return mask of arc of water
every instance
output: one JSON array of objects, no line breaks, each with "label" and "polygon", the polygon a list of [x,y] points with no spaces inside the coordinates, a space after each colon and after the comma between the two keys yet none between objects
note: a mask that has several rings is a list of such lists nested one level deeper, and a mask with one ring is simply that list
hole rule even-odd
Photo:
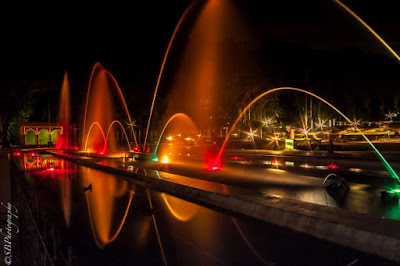
[{"label": "arc of water", "polygon": [[187,115],[184,113],[177,113],[175,114],[168,120],[163,129],[158,140],[156,147],[154,151],[153,155],[156,155],[157,151],[163,135],[170,122],[176,118],[177,117],[182,116],[186,118],[191,119],[189,120],[193,123],[192,119]]},{"label": "arc of water", "polygon": [[271,93],[276,91],[287,90],[297,91],[305,93],[310,95],[320,100],[336,111],[338,113],[348,122],[353,125],[355,129],[359,132],[376,153],[378,157],[382,162],[384,166],[392,177],[392,178],[397,179],[400,183],[400,178],[376,147],[373,144],[360,130],[354,122],[353,122],[339,110],[334,106],[324,99],[317,95],[308,91],[302,89],[290,87],[281,87],[277,88],[271,89],[263,93],[258,96],[251,102],[243,110],[235,121],[225,139],[217,156],[215,164],[219,165],[222,155],[222,154],[230,135],[231,135],[237,124],[245,112],[256,102],[263,97]]},{"label": "arc of water", "polygon": [[[87,112],[89,100],[89,98],[92,82],[95,70],[96,69],[102,65],[98,62],[96,62],[92,69],[92,71],[90,76],[88,88],[86,98],[85,109],[83,125],[83,129],[82,144],[84,140],[84,133],[86,124]],[[85,151],[86,149],[86,144],[85,146]]]},{"label": "arc of water", "polygon": [[113,125],[117,123],[118,124],[119,124],[122,129],[126,139],[127,143],[129,147],[129,150],[131,150],[131,146],[129,142],[129,139],[125,130],[123,126],[120,121],[116,120],[114,120],[110,125],[107,131],[107,132],[105,140],[106,141],[103,148],[103,153],[104,153],[107,146],[106,147],[107,143],[109,134],[111,129]]},{"label": "arc of water", "polygon": [[396,59],[400,62],[400,58],[398,54],[379,36],[369,25],[356,14],[348,7],[340,1],[338,0],[334,0],[334,2],[341,6],[344,9],[352,16],[357,20],[369,31],[373,34],[376,39],[383,44]]},{"label": "arc of water", "polygon": [[185,10],[178,22],[171,37],[169,42],[162,62],[160,71],[158,77],[155,89],[151,106],[150,111],[149,117],[146,130],[145,138],[143,146],[143,150],[145,150],[147,143],[147,139],[151,121],[152,114],[154,107],[155,100],[157,95],[158,89],[167,58],[169,54],[170,49],[177,33],[184,19],[189,11],[192,7],[194,5],[195,1],[193,1]]},{"label": "arc of water", "polygon": [[[167,260],[165,255],[163,246],[159,232],[157,223],[156,219],[155,214],[152,214],[152,218],[154,227],[156,233],[157,239],[160,249],[160,250],[164,265],[166,266],[168,265]],[[148,188],[146,188],[146,193],[148,198],[149,204],[150,209],[154,210],[150,193]]]},{"label": "arc of water", "polygon": [[[133,133],[135,144],[137,147],[137,141],[131,117],[124,97],[122,93],[122,91],[118,83],[112,73],[110,72],[106,69],[104,69],[104,70],[109,77],[111,77],[112,81],[113,81],[117,88],[118,93],[122,102],[126,113]],[[94,74],[97,68],[102,67],[101,63],[97,62],[96,63],[95,65],[94,65],[90,76],[88,88],[86,99],[85,111],[84,115],[83,130],[85,130],[87,114],[87,112],[89,101],[89,97],[92,85],[93,79]]]},{"label": "arc of water", "polygon": [[129,122],[129,126],[130,126],[133,133],[135,144],[137,146],[138,146],[137,139],[136,140],[135,130],[134,130],[132,121],[127,105],[121,89],[114,76],[107,70],[106,71],[106,72],[112,79],[114,83],[117,87],[120,98],[123,103],[125,110],[126,114],[127,114]]},{"label": "arc of water", "polygon": [[85,148],[85,150],[87,150],[87,146],[89,137],[92,129],[93,127],[93,126],[97,125],[101,131],[105,145],[107,144],[106,138],[103,130],[101,126],[98,122],[93,122],[90,127],[86,137]]}]

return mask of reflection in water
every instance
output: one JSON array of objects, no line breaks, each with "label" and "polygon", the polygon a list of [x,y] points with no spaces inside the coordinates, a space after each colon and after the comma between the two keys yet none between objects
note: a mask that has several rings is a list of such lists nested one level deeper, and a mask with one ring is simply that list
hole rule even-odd
[{"label": "reflection in water", "polygon": [[23,160],[19,160],[19,167],[21,170],[28,171],[33,171],[48,170],[53,167],[53,170],[60,169],[64,169],[61,165],[61,160],[60,160],[56,157],[51,156],[46,154],[42,155],[38,155],[38,154],[34,152],[30,152],[28,153],[24,153],[23,156]]},{"label": "reflection in water", "polygon": [[[134,184],[130,184],[125,180],[121,178],[117,178],[108,174],[88,168],[82,168],[82,185],[86,186],[91,183],[93,187],[92,192],[86,191],[85,193],[92,231],[96,244],[99,248],[103,248],[106,245],[114,241],[119,234],[123,226],[129,210],[136,187]],[[127,194],[129,195],[128,201],[124,210],[118,213],[118,206],[124,206],[124,204],[120,204],[120,198]],[[114,225],[113,220],[115,216],[117,225]]]},{"label": "reflection in water", "polygon": [[[273,263],[268,263],[261,257],[257,251],[249,241],[240,227],[236,219],[237,218],[231,217],[235,227],[246,244],[254,255],[265,265],[270,265]],[[225,185],[222,185],[223,189],[225,193],[228,193],[229,188]]]},{"label": "reflection in water", "polygon": [[61,170],[60,175],[57,176],[59,188],[60,188],[61,196],[62,206],[65,222],[68,228],[70,226],[71,210],[71,175],[70,170],[76,170],[76,165],[64,160],[62,160],[61,163]]},{"label": "reflection in water", "polygon": [[236,228],[244,241],[254,255],[265,265],[271,265],[271,263],[267,263],[259,254],[257,251],[248,240],[247,238],[241,229],[238,223],[237,222],[236,218],[232,217],[232,220]]},{"label": "reflection in water", "polygon": [[[157,239],[160,249],[164,265],[168,265],[167,262],[162,243],[158,229],[157,222],[154,214],[152,214],[152,216],[153,222],[157,237]],[[150,207],[150,209],[154,210],[153,209],[153,206],[150,194],[148,189],[146,189],[146,191]]]},{"label": "reflection in water", "polygon": [[37,181],[41,182],[47,179],[51,179],[51,180],[54,185],[58,185],[61,197],[61,205],[63,212],[65,223],[68,227],[70,226],[71,212],[71,173],[76,172],[76,165],[69,162],[47,154],[38,154],[34,152],[29,152],[23,154],[23,160],[19,160],[19,167],[26,172],[31,172],[33,177],[38,177]]},{"label": "reflection in water", "polygon": [[198,213],[200,206],[191,203],[180,199],[161,192],[161,196],[168,209],[174,217],[180,221],[185,222],[189,221],[191,219]]},{"label": "reflection in water", "polygon": [[[74,164],[60,159],[60,168],[51,172],[46,170],[26,171],[26,179],[30,187],[37,195],[40,203],[53,219],[57,228],[61,229],[60,243],[72,247],[68,251],[79,260],[80,265],[125,265],[129,264],[142,265],[157,265],[169,263],[175,265],[243,265],[269,264],[273,265],[275,261],[284,265],[295,265],[299,262],[309,262],[314,265],[343,265],[343,256],[351,257],[351,261],[361,256],[348,250],[296,234],[280,230],[262,223],[255,223],[234,218],[196,205],[150,189],[134,185],[128,180],[85,167],[78,167],[77,172]],[[237,191],[222,185],[221,191],[229,195],[237,193]],[[40,177],[46,173],[53,175],[53,179],[40,182]],[[87,210],[85,204],[75,204],[72,199],[77,197],[87,203]],[[386,212],[396,212],[399,207],[397,201],[393,209],[386,208]],[[67,224],[71,223],[68,230],[63,226],[62,211]],[[92,184],[92,191],[83,192],[83,187]],[[118,236],[118,240],[105,248],[104,247],[112,241]],[[145,174],[153,174],[152,171],[141,170]],[[360,200],[365,200],[364,193],[360,193]],[[149,207],[157,213],[147,211]],[[172,213],[171,209],[177,214],[178,218]],[[373,265],[382,265],[382,263],[373,263]],[[164,178],[164,173],[158,172]],[[59,210],[61,204],[64,210]],[[366,260],[372,263],[370,257]],[[288,257],[287,254],[296,254]]]}]

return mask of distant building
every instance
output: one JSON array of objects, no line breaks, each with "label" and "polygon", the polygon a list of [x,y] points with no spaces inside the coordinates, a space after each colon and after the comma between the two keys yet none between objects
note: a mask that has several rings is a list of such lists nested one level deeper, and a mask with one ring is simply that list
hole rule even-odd
[{"label": "distant building", "polygon": [[20,126],[20,143],[23,145],[36,145],[34,146],[43,145],[55,144],[60,136],[63,135],[64,131],[63,125],[55,123],[40,123],[30,122],[32,123],[27,123]]}]

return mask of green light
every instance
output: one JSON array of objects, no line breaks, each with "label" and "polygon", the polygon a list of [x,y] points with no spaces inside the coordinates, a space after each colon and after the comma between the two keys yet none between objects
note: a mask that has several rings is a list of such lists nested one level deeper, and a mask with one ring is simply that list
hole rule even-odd
[{"label": "green light", "polygon": [[398,193],[400,193],[400,189],[392,189],[394,190],[387,191],[385,192],[393,194]]},{"label": "green light", "polygon": [[153,162],[158,162],[159,161],[158,156],[157,158],[156,156],[151,159]]},{"label": "green light", "polygon": [[286,161],[285,164],[285,166],[289,166],[294,167],[295,163],[294,165],[294,162]]}]

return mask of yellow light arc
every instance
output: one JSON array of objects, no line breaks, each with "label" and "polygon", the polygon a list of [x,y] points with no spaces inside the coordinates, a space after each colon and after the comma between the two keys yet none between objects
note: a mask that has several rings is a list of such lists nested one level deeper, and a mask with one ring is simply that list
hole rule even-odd
[{"label": "yellow light arc", "polygon": [[334,2],[335,2],[348,12],[348,13],[356,19],[369,31],[373,34],[375,38],[379,40],[389,51],[400,63],[400,58],[398,54],[379,36],[367,23],[356,14],[353,11],[340,1],[338,0],[334,0]]},{"label": "yellow light arc", "polygon": [[225,147],[230,136],[241,118],[250,107],[260,99],[269,94],[273,92],[285,90],[297,91],[300,92],[305,93],[314,97],[326,104],[338,113],[348,122],[354,126],[354,127],[367,142],[375,152],[385,167],[392,177],[400,182],[400,178],[384,157],[368,138],[365,134],[364,135],[353,121],[352,121],[338,109],[330,103],[324,99],[317,95],[306,90],[297,88],[289,87],[280,87],[278,88],[271,89],[261,94],[251,101],[244,109],[240,114],[233,124],[222,145],[215,162],[215,165],[220,165],[223,151],[224,151]]}]

